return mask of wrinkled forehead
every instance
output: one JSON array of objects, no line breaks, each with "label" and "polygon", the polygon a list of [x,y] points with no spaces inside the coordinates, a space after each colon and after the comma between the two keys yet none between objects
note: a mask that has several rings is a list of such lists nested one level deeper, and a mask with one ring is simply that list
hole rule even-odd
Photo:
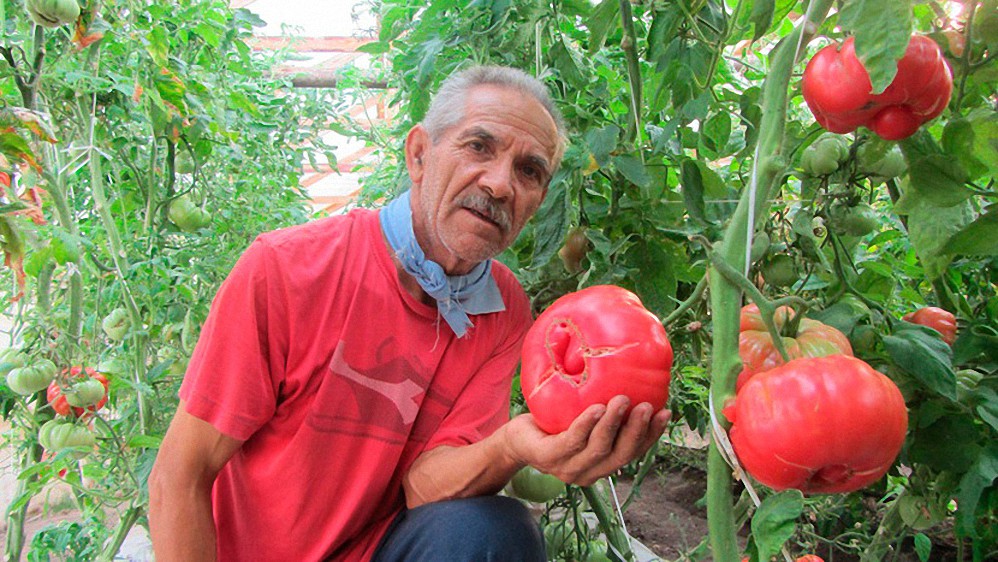
[{"label": "wrinkled forehead", "polygon": [[538,151],[550,162],[554,161],[558,153],[560,137],[556,123],[545,107],[531,95],[512,87],[488,84],[477,86],[470,90],[465,102],[464,117],[455,128],[459,134],[473,128],[487,130],[509,142],[518,141],[532,146],[534,151]]}]

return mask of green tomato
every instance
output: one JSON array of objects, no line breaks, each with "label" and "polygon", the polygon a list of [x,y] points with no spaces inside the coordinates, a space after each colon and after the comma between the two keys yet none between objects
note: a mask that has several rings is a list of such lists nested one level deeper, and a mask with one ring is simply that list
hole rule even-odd
[{"label": "green tomato", "polygon": [[169,206],[168,211],[168,218],[181,230],[185,232],[194,232],[210,224],[211,220],[211,216],[209,212],[202,208],[197,206],[185,195],[172,201]]},{"label": "green tomato", "polygon": [[75,22],[80,14],[80,7],[77,0],[26,0],[25,6],[32,21],[44,27],[52,28]]},{"label": "green tomato", "polygon": [[517,472],[511,480],[512,493],[518,498],[537,503],[544,503],[552,500],[562,494],[566,488],[565,484],[557,478],[551,475],[545,474],[530,466],[526,466]]},{"label": "green tomato", "polygon": [[131,322],[127,310],[123,308],[116,308],[109,313],[102,321],[101,326],[108,338],[114,341],[123,341],[131,326]]},{"label": "green tomato", "polygon": [[768,234],[764,231],[761,231],[754,236],[751,247],[751,261],[754,262],[758,261],[765,257],[771,245],[771,240]]},{"label": "green tomato", "polygon": [[800,162],[802,168],[805,173],[812,176],[821,176],[828,175],[839,169],[840,165],[848,159],[849,153],[849,144],[842,136],[830,133],[824,133],[803,151]]},{"label": "green tomato", "polygon": [[854,206],[836,206],[831,209],[831,224],[834,231],[840,234],[861,237],[878,229],[880,225],[880,217],[876,210],[866,203],[861,203]]},{"label": "green tomato", "polygon": [[800,278],[797,274],[792,256],[785,254],[777,254],[770,257],[768,261],[763,264],[761,272],[764,280],[769,284],[775,287],[788,287],[794,284]]},{"label": "green tomato", "polygon": [[876,330],[871,326],[867,324],[858,324],[852,330],[848,338],[855,354],[861,357],[871,354],[875,348],[878,336]]},{"label": "green tomato", "polygon": [[176,154],[175,163],[175,172],[181,174],[191,174],[195,172],[196,166],[195,162],[190,152],[186,150],[183,150]]},{"label": "green tomato", "polygon": [[27,356],[22,352],[15,348],[5,348],[0,350],[0,375],[6,376],[13,369],[22,367],[26,364]]},{"label": "green tomato", "polygon": [[96,404],[102,400],[106,393],[103,384],[97,379],[89,377],[72,383],[69,387],[63,389],[62,393],[69,405],[84,408]]},{"label": "green tomato", "polygon": [[54,419],[43,424],[39,431],[38,440],[42,447],[53,453],[68,450],[72,451],[71,455],[75,458],[82,458],[87,455],[96,443],[96,438],[92,431],[84,425],[68,421]]},{"label": "green tomato", "polygon": [[875,179],[881,180],[901,176],[907,169],[907,163],[901,150],[896,143],[884,141],[878,138],[872,138],[861,144],[856,154],[858,166],[860,170]]},{"label": "green tomato", "polygon": [[17,394],[30,395],[46,388],[55,378],[57,374],[57,368],[55,364],[47,359],[41,359],[33,364],[13,369],[8,372],[6,379],[8,387]]}]

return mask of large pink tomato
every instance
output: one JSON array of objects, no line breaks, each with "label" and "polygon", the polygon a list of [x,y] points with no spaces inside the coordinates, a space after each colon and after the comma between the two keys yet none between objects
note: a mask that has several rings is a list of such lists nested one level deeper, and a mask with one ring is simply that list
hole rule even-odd
[{"label": "large pink tomato", "polygon": [[891,380],[859,359],[844,354],[795,359],[773,369],[753,376],[738,392],[735,400],[724,408],[724,414],[732,423],[730,438],[738,459],[748,473],[760,482],[776,490],[797,489],[809,494],[842,493],[860,489],[876,481],[886,473],[899,453],[907,432],[907,412],[902,394]]},{"label": "large pink tomato", "polygon": [[539,316],[526,336],[522,351],[521,384],[527,404],[539,427],[550,434],[563,431],[591,404],[606,404],[613,396],[627,395],[632,406],[647,401],[657,410],[665,406],[668,396],[673,352],[665,331],[659,319],[645,308],[636,295],[618,286],[601,285],[587,288],[561,297]]}]

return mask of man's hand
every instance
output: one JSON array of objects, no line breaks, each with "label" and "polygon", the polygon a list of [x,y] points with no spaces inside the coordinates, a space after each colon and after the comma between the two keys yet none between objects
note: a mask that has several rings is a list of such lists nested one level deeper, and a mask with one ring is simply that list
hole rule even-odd
[{"label": "man's hand", "polygon": [[606,405],[594,405],[585,410],[566,431],[558,434],[549,434],[538,428],[530,414],[519,415],[504,427],[505,449],[517,462],[531,465],[543,472],[551,474],[569,484],[590,485],[599,479],[615,472],[624,465],[645,454],[661,436],[671,415],[668,410],[654,411],[649,403],[640,403],[627,415],[629,400],[626,396],[616,396]]}]

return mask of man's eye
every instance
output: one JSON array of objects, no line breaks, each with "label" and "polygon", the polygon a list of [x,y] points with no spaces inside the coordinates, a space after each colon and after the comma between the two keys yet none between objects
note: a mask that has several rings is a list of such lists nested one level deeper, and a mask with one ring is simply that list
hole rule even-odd
[{"label": "man's eye", "polygon": [[473,151],[477,152],[481,152],[485,151],[486,147],[484,143],[479,141],[471,141],[468,145]]}]

